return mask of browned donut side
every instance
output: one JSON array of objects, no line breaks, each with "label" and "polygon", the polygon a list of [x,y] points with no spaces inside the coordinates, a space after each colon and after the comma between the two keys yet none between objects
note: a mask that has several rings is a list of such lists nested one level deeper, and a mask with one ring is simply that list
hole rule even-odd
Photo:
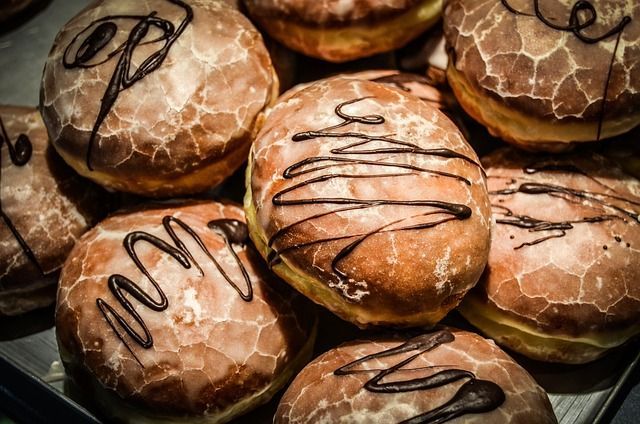
[{"label": "browned donut side", "polygon": [[435,24],[440,16],[443,0],[387,0],[383,1],[361,0],[356,1],[322,0],[295,1],[289,0],[245,0],[245,4],[250,15],[270,36],[292,49],[312,57],[338,63],[370,56],[379,53],[388,52],[404,45]]},{"label": "browned donut side", "polygon": [[0,154],[1,161],[0,182],[0,315],[14,315],[51,304],[55,301],[55,273],[61,266],[77,239],[109,210],[109,198],[103,190],[74,173],[62,160],[49,145],[45,127],[37,110],[29,107],[0,106],[0,118],[3,129],[1,133]]}]

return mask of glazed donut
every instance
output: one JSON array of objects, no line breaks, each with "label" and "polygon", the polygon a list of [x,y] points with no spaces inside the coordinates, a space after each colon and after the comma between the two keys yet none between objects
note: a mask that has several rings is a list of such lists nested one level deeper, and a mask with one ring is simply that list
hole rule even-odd
[{"label": "glazed donut", "polygon": [[462,297],[478,280],[486,263],[490,239],[490,209],[483,173],[476,156],[454,124],[435,108],[416,97],[380,83],[337,77],[319,82],[278,103],[270,113],[253,146],[247,171],[247,190],[245,206],[251,238],[274,272],[306,296],[329,309],[342,318],[361,326],[381,324],[405,326],[434,324],[458,304]]},{"label": "glazed donut", "polygon": [[152,0],[145,2],[104,1],[95,2],[66,24],[57,36],[45,66],[41,90],[41,110],[54,146],[64,159],[79,173],[109,188],[149,196],[174,196],[206,190],[221,182],[245,161],[252,139],[262,120],[263,110],[277,96],[278,85],[268,53],[259,34],[241,13],[221,1]]},{"label": "glazed donut", "polygon": [[55,300],[57,272],[76,241],[91,226],[105,215],[110,206],[110,199],[102,189],[81,178],[70,169],[49,146],[46,130],[37,109],[28,107],[0,106],[0,315],[16,315],[53,304]]},{"label": "glazed donut", "polygon": [[612,348],[621,345],[640,332],[640,240],[640,180],[628,175],[603,156],[587,152],[570,155],[550,157],[519,153],[514,149],[501,149],[484,158],[495,221],[491,250],[486,271],[478,285],[465,297],[460,309],[465,318],[498,343],[537,360],[570,363],[582,363],[594,360]]},{"label": "glazed donut", "polygon": [[141,209],[111,216],[85,235],[71,253],[62,270],[56,312],[56,330],[61,357],[68,373],[80,387],[91,388],[107,416],[127,421],[138,421],[144,418],[160,421],[226,422],[269,400],[310,358],[315,334],[315,320],[304,299],[270,276],[248,244],[247,229],[241,208],[234,205],[205,201],[150,205]]},{"label": "glazed donut", "polygon": [[288,47],[306,55],[333,62],[343,62],[393,50],[405,44],[438,21],[442,7],[442,0],[389,0],[381,1],[373,0],[351,1],[327,0],[243,0],[250,15],[268,34]]},{"label": "glazed donut", "polygon": [[640,8],[635,3],[621,0],[541,2],[534,0],[450,0],[444,10],[444,29],[450,57],[447,73],[448,80],[463,108],[474,118],[486,126],[493,135],[531,150],[561,151],[571,147],[571,143],[598,140],[627,132],[640,123],[640,71],[636,64],[640,51]]},{"label": "glazed donut", "polygon": [[284,394],[273,422],[279,424],[335,422],[438,423],[453,420],[466,423],[555,423],[556,419],[546,394],[530,375],[492,342],[472,333],[450,328],[440,328],[428,333],[421,333],[411,336],[387,336],[349,342],[331,350],[317,358],[304,368]]}]

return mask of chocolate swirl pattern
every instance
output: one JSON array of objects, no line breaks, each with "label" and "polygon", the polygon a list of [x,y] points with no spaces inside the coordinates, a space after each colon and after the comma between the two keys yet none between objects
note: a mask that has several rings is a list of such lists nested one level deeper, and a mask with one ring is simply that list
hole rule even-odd
[{"label": "chocolate swirl pattern", "polygon": [[[503,225],[508,225],[524,229],[532,233],[543,233],[547,235],[525,242],[513,248],[515,250],[538,244],[550,239],[563,237],[578,224],[591,224],[617,220],[634,225],[640,225],[640,215],[634,210],[640,207],[640,202],[621,196],[612,189],[574,165],[542,161],[524,166],[523,172],[528,175],[543,172],[560,172],[579,175],[590,179],[603,187],[603,191],[596,191],[580,190],[565,186],[527,181],[521,182],[512,179],[512,188],[490,191],[490,195],[498,197],[498,203],[503,199],[496,196],[510,196],[520,193],[533,196],[546,195],[561,199],[567,202],[588,202],[594,206],[595,214],[572,220],[562,220],[552,221],[514,213],[511,209],[500,204],[492,204],[494,211],[498,216],[496,222]],[[489,174],[488,178],[496,178]]]},{"label": "chocolate swirl pattern", "polygon": [[108,279],[108,286],[112,294],[135,322],[135,326],[142,329],[142,335],[103,298],[96,298],[96,304],[106,321],[136,360],[143,368],[144,366],[132,349],[121,329],[141,347],[148,349],[153,346],[153,336],[127,296],[130,296],[151,310],[158,312],[165,311],[169,305],[167,297],[159,284],[142,262],[136,251],[136,243],[144,241],[160,251],[169,255],[184,269],[196,268],[202,277],[205,273],[176,232],[174,225],[178,226],[192,238],[211,261],[226,281],[244,301],[249,302],[253,299],[253,290],[248,273],[232,246],[243,246],[247,240],[248,232],[245,224],[237,220],[229,219],[222,219],[210,221],[207,226],[223,238],[227,250],[242,273],[244,288],[239,287],[230,277],[194,230],[182,220],[172,216],[164,216],[162,220],[163,228],[172,240],[172,244],[144,231],[135,231],[128,234],[123,241],[123,246],[131,259],[152,285],[158,300],[151,294],[146,292],[137,284],[130,279],[120,274],[113,274]]},{"label": "chocolate swirl pattern", "polygon": [[[312,215],[281,228],[268,239],[268,246],[272,249],[268,259],[271,266],[277,263],[279,255],[316,244],[352,239],[332,260],[331,269],[336,278],[329,286],[340,290],[343,296],[350,301],[358,301],[368,293],[363,287],[353,287],[347,272],[340,267],[342,261],[351,254],[367,239],[377,234],[389,232],[423,230],[454,220],[465,220],[471,216],[472,210],[467,205],[428,199],[411,199],[331,197],[296,197],[292,195],[308,187],[342,179],[353,180],[384,179],[425,173],[436,177],[449,178],[467,186],[472,183],[462,176],[411,164],[406,155],[419,155],[442,159],[452,159],[461,160],[480,168],[479,164],[469,157],[447,148],[435,148],[427,149],[389,135],[376,135],[355,131],[335,131],[356,124],[372,126],[383,124],[386,118],[378,114],[356,115],[344,111],[347,106],[367,100],[371,97],[362,97],[342,102],[336,106],[334,112],[343,122],[318,130],[303,131],[293,135],[291,140],[295,143],[334,138],[345,140],[345,145],[330,150],[330,155],[308,157],[289,166],[282,175],[285,180],[303,179],[274,194],[272,200],[273,206],[280,207],[303,205],[336,205],[335,209]],[[317,239],[302,243],[285,243],[286,236],[297,226],[325,216],[342,212],[375,208],[390,205],[423,209],[413,215],[386,223],[370,231]],[[381,172],[341,172],[340,167],[352,166],[377,169]],[[431,216],[430,221],[403,225],[404,221]]]},{"label": "chocolate swirl pattern", "polygon": [[[364,389],[370,392],[383,394],[433,390],[467,378],[465,383],[461,385],[453,397],[443,405],[401,422],[405,424],[440,423],[448,421],[466,414],[489,412],[497,408],[505,402],[505,394],[501,387],[495,383],[487,380],[477,379],[472,372],[460,369],[450,368],[446,366],[433,366],[435,373],[429,376],[410,379],[398,379],[393,376],[399,372],[425,371],[425,367],[417,368],[411,368],[407,367],[420,356],[434,349],[443,344],[452,342],[455,338],[454,334],[447,330],[439,330],[434,332],[417,336],[396,347],[383,351],[365,356],[339,368],[333,372],[335,376],[341,376],[361,374],[376,374],[363,385]],[[357,369],[359,365],[384,358],[403,355],[410,352],[416,352],[392,366],[382,369]],[[388,377],[393,381],[387,382],[383,381]]]},{"label": "chocolate swirl pattern", "polygon": [[[193,10],[188,4],[179,0],[165,0],[178,6],[184,10],[185,16],[177,27],[170,21],[158,17],[157,12],[153,11],[147,15],[116,15],[103,17],[95,20],[77,34],[65,49],[63,57],[63,64],[66,69],[83,69],[97,67],[120,55],[101,101],[100,108],[91,132],[86,153],[86,163],[89,170],[93,170],[91,163],[91,152],[98,132],[103,122],[111,110],[121,92],[129,88],[159,68],[166,58],[172,45],[181,35],[193,19]],[[129,33],[126,41],[107,54],[105,59],[96,61],[96,56],[103,51],[116,35],[119,30],[116,22],[121,20],[138,21]],[[151,54],[132,72],[132,57],[139,46],[147,45],[161,42],[161,47]],[[159,30],[162,34],[152,39],[145,40],[152,30]]]},{"label": "chocolate swirl pattern", "polygon": [[[21,167],[27,164],[31,158],[33,147],[31,142],[26,134],[19,134],[15,142],[12,143],[0,116],[0,127],[1,131],[0,140],[0,163],[1,161],[2,148],[6,143],[10,160],[13,165]],[[36,266],[40,273],[44,275],[42,268],[37,259],[34,253],[17,229],[11,220],[2,209],[2,200],[0,197],[0,216],[5,224],[9,229],[23,251],[26,257]],[[0,182],[2,176],[0,167]]]},{"label": "chocolate swirl pattern", "polygon": [[534,13],[529,13],[518,10],[511,5],[508,0],[501,0],[501,2],[507,10],[517,15],[535,17],[548,27],[558,31],[570,32],[581,41],[588,44],[594,44],[616,35],[616,40],[607,73],[606,80],[603,91],[602,102],[600,109],[597,130],[596,140],[600,140],[605,113],[606,104],[613,68],[618,50],[620,39],[625,28],[631,21],[631,17],[627,16],[623,16],[619,22],[609,30],[598,36],[588,36],[583,32],[596,23],[598,16],[596,9],[593,4],[586,0],[582,0],[576,1],[573,5],[566,25],[561,25],[548,18],[542,11],[538,0],[532,0],[533,4]]}]

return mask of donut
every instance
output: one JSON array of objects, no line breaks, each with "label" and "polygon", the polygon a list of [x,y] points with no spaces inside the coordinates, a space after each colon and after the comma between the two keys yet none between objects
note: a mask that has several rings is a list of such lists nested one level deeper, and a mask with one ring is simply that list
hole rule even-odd
[{"label": "donut", "polygon": [[557,423],[547,395],[528,373],[492,342],[472,333],[451,328],[439,328],[429,332],[422,332],[409,335],[393,335],[372,337],[346,343],[325,353],[306,366],[289,387],[280,401],[274,420],[275,424],[332,422],[441,423],[451,421],[469,423]]},{"label": "donut", "polygon": [[440,17],[442,6],[442,0],[386,0],[382,2],[373,0],[351,1],[327,0],[243,0],[250,15],[268,34],[288,47],[303,54],[328,61],[339,63],[393,50],[402,46],[436,23]]},{"label": "donut", "polygon": [[0,106],[0,316],[17,315],[53,304],[55,300],[57,273],[77,239],[96,222],[104,216],[110,207],[110,198],[103,190],[75,174],[49,146],[46,130],[37,109],[32,107]]},{"label": "donut", "polygon": [[379,325],[413,326],[434,324],[458,304],[462,297],[478,280],[486,263],[490,240],[490,208],[483,172],[476,156],[454,124],[442,113],[417,97],[380,83],[337,77],[319,82],[278,103],[270,113],[252,148],[247,171],[247,189],[245,207],[251,238],[274,272],[306,296],[346,320],[360,326]]},{"label": "donut", "polygon": [[59,350],[66,370],[77,385],[91,391],[108,417],[126,421],[154,420],[158,422],[226,422],[268,401],[310,358],[314,339],[315,319],[304,298],[282,283],[272,278],[248,243],[247,230],[242,209],[233,204],[204,201],[176,201],[151,205],[113,215],[100,223],[79,241],[66,262],[61,273],[56,312],[56,328]]},{"label": "donut", "polygon": [[601,155],[587,151],[568,155],[530,155],[505,147],[483,158],[496,223],[487,268],[480,282],[464,299],[459,309],[464,317],[483,332],[500,344],[534,359],[551,362],[582,363],[594,360],[640,333],[640,229],[640,180],[629,175]]},{"label": "donut", "polygon": [[487,127],[493,135],[530,150],[560,151],[570,149],[575,143],[605,139],[627,132],[640,123],[640,69],[637,65],[637,58],[640,54],[640,8],[635,3],[622,0],[580,1],[492,0],[450,0],[444,9],[444,30],[450,58],[447,71],[447,78],[462,107],[474,118]]},{"label": "donut", "polygon": [[93,3],[68,22],[58,34],[45,66],[41,88],[41,111],[53,144],[62,157],[79,173],[111,189],[148,196],[163,197],[189,194],[212,188],[234,172],[246,159],[251,142],[263,118],[263,110],[277,97],[278,85],[268,53],[258,32],[240,12],[220,1],[151,0],[144,2],[125,2],[107,0]]}]

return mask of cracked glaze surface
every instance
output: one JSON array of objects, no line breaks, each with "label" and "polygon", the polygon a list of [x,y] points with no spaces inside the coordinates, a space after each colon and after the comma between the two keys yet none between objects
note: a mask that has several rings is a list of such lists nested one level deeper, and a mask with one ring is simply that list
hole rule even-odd
[{"label": "cracked glaze surface", "polygon": [[[556,231],[533,232],[509,225],[495,224],[487,272],[479,284],[470,294],[478,296],[501,312],[545,334],[574,336],[606,335],[616,330],[637,327],[640,319],[640,223],[612,208],[591,200],[559,195],[517,193],[513,195],[490,194],[493,204],[511,209],[513,213],[551,221],[575,220],[603,214],[612,214],[619,217],[604,222],[572,224],[574,228],[566,231],[566,235],[516,249],[521,243],[560,233]],[[599,198],[626,210],[640,214],[640,181],[622,171],[602,156],[588,153],[553,157],[552,163],[574,165],[589,175],[551,171],[526,174],[521,169],[535,160],[536,156],[519,154],[513,149],[501,149],[482,160],[488,175],[489,191],[516,187],[524,182],[549,184],[596,193],[617,195],[636,203],[632,204],[620,200]]]},{"label": "cracked glaze surface", "polygon": [[[598,120],[609,68],[616,43],[616,35],[594,44],[584,43],[572,33],[552,29],[534,16],[516,15],[507,10],[500,0],[449,0],[444,10],[446,42],[453,51],[453,62],[455,67],[475,89],[523,113],[551,120],[583,120],[593,122]],[[636,113],[640,108],[640,2],[621,0],[591,1],[596,8],[598,17],[594,25],[582,31],[585,36],[597,37],[615,27],[625,15],[631,17],[631,22],[624,28],[613,66],[607,96],[605,119],[611,119]],[[567,25],[574,0],[540,0],[541,11],[548,18],[560,25]],[[533,13],[533,0],[508,0],[511,7],[526,13]]]},{"label": "cracked glaze surface", "polygon": [[[439,220],[443,215],[423,216],[432,209],[427,206],[387,205],[332,213],[292,227],[274,246],[277,250],[289,245],[345,235],[353,235],[345,239],[319,243],[284,253],[281,258],[300,273],[310,275],[329,287],[347,303],[358,303],[374,315],[402,317],[427,311],[444,315],[477,280],[485,264],[489,246],[490,213],[484,178],[479,168],[460,159],[448,159],[409,153],[382,153],[364,157],[369,160],[402,163],[456,174],[470,180],[469,186],[458,180],[416,171],[409,175],[370,179],[337,178],[304,187],[286,195],[290,199],[334,197],[397,200],[430,199],[463,204],[472,209],[469,219],[451,221],[421,230],[391,231],[376,233],[365,240],[338,265],[350,277],[347,285],[340,282],[333,273],[331,263],[338,253],[358,236],[395,222],[390,229]],[[361,132],[366,134],[389,135],[425,149],[446,147],[471,158],[477,157],[452,122],[436,109],[416,97],[380,84],[337,77],[321,81],[276,104],[253,147],[253,163],[251,187],[258,223],[268,238],[284,227],[319,213],[333,211],[340,205],[322,204],[276,206],[271,202],[275,194],[308,178],[323,175],[322,170],[291,179],[282,178],[285,169],[298,161],[315,156],[331,156],[331,150],[353,143],[355,139],[341,137],[292,142],[292,136],[298,132],[321,129],[342,122],[333,109],[342,102],[369,96],[372,98],[345,106],[344,112],[353,115],[379,114],[386,120],[383,124],[374,126],[356,123],[335,131]],[[398,169],[348,163],[337,168],[341,173],[362,175],[398,173]],[[388,147],[374,142],[362,149]],[[348,153],[347,157],[362,158]]]},{"label": "cracked glaze surface", "polygon": [[315,26],[345,25],[351,23],[363,21],[372,21],[391,17],[404,12],[423,0],[309,0],[305,1],[295,0],[244,0],[252,12],[260,16],[284,18],[296,22],[301,22]]},{"label": "cracked glaze surface", "polygon": [[[402,421],[438,407],[450,399],[463,382],[461,381],[433,389],[401,393],[375,393],[365,390],[362,386],[376,374],[368,373],[339,376],[333,374],[335,370],[357,359],[398,346],[407,339],[399,337],[382,337],[374,340],[362,340],[346,343],[322,355],[309,364],[296,378],[283,397],[276,413],[274,423],[334,423],[379,422],[390,423]],[[498,384],[506,394],[506,400],[499,408],[488,413],[463,415],[450,423],[556,423],[555,418],[545,392],[539,387],[528,373],[503,352],[491,341],[469,332],[454,330],[455,339],[419,356],[404,368],[434,367],[457,368],[473,372],[478,378],[492,381]],[[412,352],[369,361],[360,365],[357,369],[386,369],[417,352]],[[383,381],[406,380],[428,376],[434,373],[433,368],[411,371],[399,371],[396,375],[388,377]]]},{"label": "cracked glaze surface", "polygon": [[131,231],[144,231],[172,243],[162,224],[162,217],[168,214],[180,219],[195,231],[232,280],[240,283],[243,279],[240,269],[226,247],[222,237],[207,227],[209,221],[223,218],[244,221],[242,210],[238,206],[211,202],[154,205],[136,212],[114,214],[85,235],[72,252],[62,271],[56,315],[58,340],[65,365],[79,365],[95,376],[102,385],[117,392],[121,397],[160,413],[175,414],[195,414],[220,412],[269,385],[300,350],[309,333],[311,322],[303,310],[302,298],[268,276],[255,253],[244,247],[234,247],[253,284],[253,300],[245,303],[188,235],[178,228],[176,232],[205,272],[203,278],[194,267],[186,270],[167,254],[142,242],[136,248],[140,259],[168,297],[169,306],[165,311],[157,312],[145,307],[134,299],[130,299],[152,334],[154,342],[152,348],[144,349],[130,340],[130,345],[144,366],[142,368],[109,326],[96,305],[96,298],[103,298],[129,321],[133,322],[109,290],[106,279],[114,272],[129,277],[155,298],[157,294],[122,247],[123,238]]},{"label": "cracked glaze surface", "polygon": [[[244,16],[223,2],[213,1],[189,1],[195,17],[171,47],[160,67],[120,93],[113,107],[100,127],[93,149],[91,162],[96,172],[90,172],[84,162],[90,134],[100,107],[100,103],[121,54],[101,65],[84,69],[65,69],[62,62],[64,51],[75,36],[97,18],[112,15],[145,15],[153,11],[176,26],[184,19],[185,11],[165,0],[142,0],[133,2],[103,1],[94,3],[66,24],[57,36],[45,67],[41,92],[41,107],[51,138],[63,157],[80,172],[116,189],[151,194],[160,191],[168,193],[191,192],[211,187],[233,172],[244,160],[262,110],[271,102],[277,85],[273,78],[274,72],[261,36]],[[90,62],[96,64],[126,40],[137,20],[115,19],[119,29],[115,36]],[[131,64],[135,67],[161,47],[158,42],[136,46]],[[173,187],[176,179],[213,166],[219,167],[201,181],[185,181],[183,187]],[[144,40],[150,40],[162,34],[153,27]],[[135,182],[147,179],[160,187],[149,188]]]},{"label": "cracked glaze surface", "polygon": [[[100,188],[81,178],[68,167],[49,145],[46,129],[36,108],[0,106],[0,115],[12,145],[21,133],[27,135],[33,147],[31,159],[23,166],[14,165],[11,161],[7,145],[2,143],[1,181],[0,192],[2,209],[33,252],[45,274],[50,274],[59,269],[78,238],[104,214],[106,195]],[[31,262],[4,221],[0,219],[0,289],[8,295],[0,295],[0,313],[19,313],[24,311],[20,303],[15,304],[15,297],[23,297],[24,307],[31,310],[29,292],[38,288],[43,284],[43,278],[36,266]],[[39,306],[53,303],[56,293],[50,292],[47,296]]]}]

